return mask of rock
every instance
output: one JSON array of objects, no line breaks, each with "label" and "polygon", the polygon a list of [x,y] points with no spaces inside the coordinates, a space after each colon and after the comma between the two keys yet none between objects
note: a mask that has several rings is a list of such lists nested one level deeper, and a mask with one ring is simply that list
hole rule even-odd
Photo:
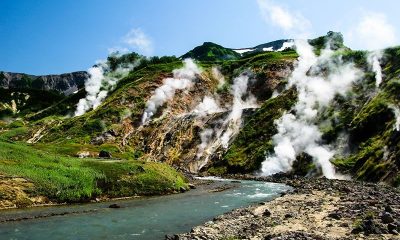
[{"label": "rock", "polygon": [[271,212],[267,209],[265,209],[264,213],[263,211],[263,216],[266,217],[270,217],[271,216]]},{"label": "rock", "polygon": [[78,152],[77,155],[76,153],[77,157],[82,158],[86,158],[90,156],[90,152],[86,151],[80,151],[82,152]]},{"label": "rock", "polygon": [[113,209],[120,208],[122,207],[118,204],[114,203],[114,204],[109,205],[109,208],[115,208]]},{"label": "rock", "polygon": [[188,185],[190,189],[196,189],[196,186],[193,184],[189,183]]},{"label": "rock", "polygon": [[166,235],[165,236],[165,240],[179,240],[179,236],[177,235],[172,235],[168,234]]},{"label": "rock", "polygon": [[393,233],[393,231],[397,231],[397,225],[393,223],[389,223],[387,227],[388,227],[388,229],[389,233]]},{"label": "rock", "polygon": [[349,227],[349,224],[345,222],[344,222],[340,224],[340,227],[347,227],[345,228]]},{"label": "rock", "polygon": [[115,137],[117,136],[117,133],[113,130],[112,129],[108,131],[101,134],[97,136],[92,139],[91,138],[90,144],[96,145],[100,145],[106,142],[113,141],[115,141]]},{"label": "rock", "polygon": [[384,224],[393,223],[394,221],[394,220],[391,214],[387,212],[384,212],[381,217],[381,219]]},{"label": "rock", "polygon": [[351,233],[354,234],[358,234],[362,232],[363,230],[364,229],[360,226],[357,227],[352,229]]},{"label": "rock", "polygon": [[24,88],[28,87],[24,82],[23,79],[27,77],[36,83],[29,87],[30,88],[44,90],[53,90],[66,95],[71,95],[80,88],[84,86],[85,81],[91,76],[86,72],[81,71],[77,72],[68,73],[57,75],[48,75],[36,76],[18,73],[4,72],[0,78],[0,87],[7,89],[13,89]]},{"label": "rock", "polygon": [[188,190],[186,188],[182,187],[180,187],[179,191],[182,193],[186,192]]},{"label": "rock", "polygon": [[99,158],[112,158],[111,154],[107,151],[103,150],[101,150],[99,154]]},{"label": "rock", "polygon": [[329,216],[327,217],[332,218],[338,220],[340,220],[342,217],[341,213],[337,212],[334,212],[327,215]]},{"label": "rock", "polygon": [[289,213],[285,214],[284,217],[285,219],[292,218],[293,218],[293,214]]},{"label": "rock", "polygon": [[367,234],[381,234],[381,232],[379,228],[377,226],[376,222],[372,219],[368,219],[363,222],[362,227],[363,231]]},{"label": "rock", "polygon": [[389,205],[388,205],[386,206],[385,207],[385,212],[392,213],[393,212],[393,208]]}]

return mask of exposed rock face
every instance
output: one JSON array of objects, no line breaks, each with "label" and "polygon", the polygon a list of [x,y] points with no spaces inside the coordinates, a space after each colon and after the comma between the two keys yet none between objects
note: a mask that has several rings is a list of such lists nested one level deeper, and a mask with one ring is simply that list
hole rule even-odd
[{"label": "exposed rock face", "polygon": [[30,88],[44,90],[54,90],[64,94],[69,95],[76,91],[83,86],[85,81],[89,76],[87,72],[83,71],[76,72],[68,73],[57,75],[49,75],[37,76],[18,73],[4,72],[0,72],[0,87],[5,89],[26,88]]}]

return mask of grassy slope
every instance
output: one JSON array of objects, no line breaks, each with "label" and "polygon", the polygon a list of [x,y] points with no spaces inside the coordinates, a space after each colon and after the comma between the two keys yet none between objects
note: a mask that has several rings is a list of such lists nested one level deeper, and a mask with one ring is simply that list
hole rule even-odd
[{"label": "grassy slope", "polygon": [[[400,183],[399,168],[400,151],[399,146],[400,138],[393,128],[394,118],[388,104],[399,104],[398,94],[400,90],[399,70],[400,54],[399,48],[393,48],[386,51],[384,71],[385,75],[385,81],[382,85],[381,92],[371,97],[371,92],[374,88],[374,75],[368,71],[365,52],[346,49],[338,53],[343,56],[344,61],[351,60],[360,68],[366,71],[363,82],[354,86],[352,95],[347,98],[337,97],[331,106],[323,111],[321,117],[320,122],[330,122],[329,127],[321,126],[321,130],[324,134],[323,139],[328,143],[333,142],[340,133],[348,133],[350,137],[351,152],[347,157],[337,156],[334,162],[342,171],[349,172],[360,179],[377,181],[385,180],[396,184]],[[133,121],[139,121],[145,104],[144,98],[148,92],[143,92],[142,84],[150,83],[160,75],[167,74],[181,65],[180,61],[174,61],[167,63],[149,64],[133,72],[126,78],[119,82],[116,90],[112,92],[100,108],[89,112],[81,117],[63,120],[61,125],[54,126],[49,134],[44,140],[45,144],[36,144],[37,154],[47,150],[72,155],[83,146],[94,149],[105,148],[112,152],[114,156],[134,159],[136,149],[119,149],[117,145],[109,145],[97,146],[89,145],[88,141],[94,136],[120,123],[121,117],[128,110]],[[239,135],[225,155],[213,163],[208,172],[215,174],[229,172],[251,172],[258,169],[267,152],[272,150],[271,138],[276,131],[273,120],[279,118],[285,110],[289,110],[294,103],[296,96],[294,92],[289,91],[278,97],[265,102],[262,106],[246,123]],[[208,68],[215,64],[221,65],[222,72],[230,81],[236,76],[247,69],[251,69],[255,74],[256,79],[265,77],[259,70],[269,65],[298,57],[294,51],[288,51],[280,53],[259,53],[247,56],[237,60],[229,60],[221,62],[201,62],[202,67]],[[90,169],[100,174],[98,183],[103,187],[103,191],[114,192],[103,180],[104,171],[98,171],[101,167],[89,160]],[[122,99],[134,104],[129,107],[123,104]],[[320,39],[314,43],[319,46],[322,40]],[[385,151],[390,151],[389,155],[384,155]],[[111,170],[109,177],[115,174]],[[79,165],[85,168],[89,166]]]},{"label": "grassy slope", "polygon": [[240,54],[230,49],[228,49],[214,43],[209,42],[202,43],[204,44],[193,49],[187,53],[182,56],[183,60],[185,58],[192,58],[201,61],[219,61],[236,59],[240,58]]},{"label": "grassy slope", "polygon": [[[38,150],[22,142],[10,141],[9,139],[25,133],[26,128],[17,128],[2,133],[0,140],[0,173],[4,175],[22,177],[33,182],[35,187],[33,192],[29,193],[32,196],[40,195],[46,196],[51,200],[58,202],[77,202],[86,201],[99,196],[105,196],[116,197],[138,195],[149,195],[169,193],[187,187],[184,177],[167,165],[159,163],[148,163],[137,161],[106,162],[95,159],[81,159],[65,156],[47,151]],[[5,195],[0,193],[0,199]]]}]

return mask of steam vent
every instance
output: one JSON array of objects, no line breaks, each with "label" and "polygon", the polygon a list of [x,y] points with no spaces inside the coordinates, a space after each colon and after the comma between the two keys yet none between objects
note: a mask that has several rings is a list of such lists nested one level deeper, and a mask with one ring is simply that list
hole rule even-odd
[{"label": "steam vent", "polygon": [[79,2],[34,2],[5,0],[0,3],[0,50],[2,57],[0,66],[0,239],[179,239],[183,240],[202,239],[218,240],[235,239],[400,239],[400,38],[398,17],[393,9],[400,9],[400,3],[393,0],[382,0],[380,4],[336,1],[298,3],[289,0],[203,1],[118,2],[88,0]]}]

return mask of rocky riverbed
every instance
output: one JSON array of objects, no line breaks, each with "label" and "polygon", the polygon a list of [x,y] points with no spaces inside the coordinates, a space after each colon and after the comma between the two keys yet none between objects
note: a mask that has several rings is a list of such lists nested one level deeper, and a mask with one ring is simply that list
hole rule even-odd
[{"label": "rocky riverbed", "polygon": [[[314,179],[297,178],[282,176],[270,178],[255,178],[261,181],[271,181],[285,183],[294,187],[293,191],[289,192],[270,202],[262,202],[258,205],[234,210],[223,215],[217,217],[201,226],[195,227],[188,233],[172,236],[167,236],[167,239],[400,239],[400,190],[386,185],[350,181],[330,180],[324,178]],[[246,176],[230,176],[236,178],[254,179],[254,177]]]}]

